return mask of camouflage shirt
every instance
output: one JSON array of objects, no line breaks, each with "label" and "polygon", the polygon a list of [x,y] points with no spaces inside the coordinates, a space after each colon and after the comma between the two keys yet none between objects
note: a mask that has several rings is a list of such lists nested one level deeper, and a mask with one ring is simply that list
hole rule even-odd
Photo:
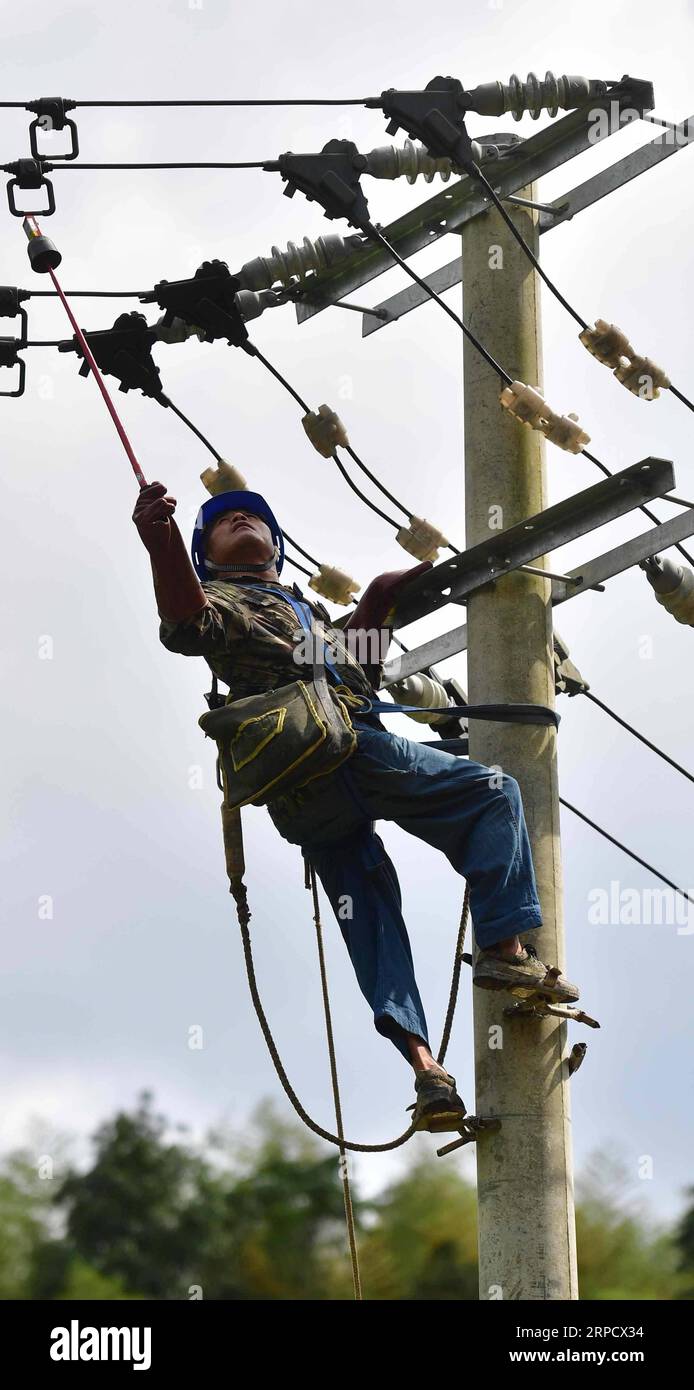
[{"label": "camouflage shirt", "polygon": [[[162,618],[159,633],[161,642],[170,651],[182,654],[203,656],[214,674],[229,687],[232,700],[263,693],[307,676],[307,669],[294,660],[297,643],[294,636],[302,631],[300,622],[291,606],[276,590],[298,598],[299,594],[294,588],[276,582],[256,588],[241,581],[212,580],[202,583],[209,605],[188,620],[176,622]],[[332,626],[325,607],[302,598],[321,623],[323,633],[335,657],[334,664],[341,682],[357,693],[373,696],[373,688],[364,669],[349,652],[341,630]]]}]

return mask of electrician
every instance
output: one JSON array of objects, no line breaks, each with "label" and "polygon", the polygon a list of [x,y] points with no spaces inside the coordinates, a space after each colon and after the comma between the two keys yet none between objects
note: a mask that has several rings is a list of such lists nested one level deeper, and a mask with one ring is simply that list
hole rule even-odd
[{"label": "electrician", "polygon": [[[353,715],[358,746],[345,765],[293,792],[270,801],[267,809],[282,838],[299,845],[321,880],[341,929],[361,990],[371,1006],[376,1030],[391,1041],[415,1070],[414,1122],[419,1129],[457,1130],[466,1112],[454,1079],[432,1056],[424,1011],[417,985],[396,872],[373,823],[386,818],[441,851],[468,883],[478,957],[474,969],[474,984],[484,988],[533,991],[548,969],[519,937],[542,925],[533,865],[518,783],[513,778],[387,731],[375,713]],[[150,557],[163,646],[175,653],[201,656],[238,699],[296,681],[297,589],[284,586],[279,579],[284,556],[282,533],[268,504],[256,493],[232,490],[213,497],[200,508],[193,538],[192,565],[173,515],[177,502],[158,481],[142,488],[132,517]],[[367,588],[345,626],[363,637],[381,629],[400,588],[429,564],[377,576]],[[371,698],[379,681],[379,663],[365,669],[352,656],[342,630],[325,623],[323,627],[341,684]],[[579,990],[561,975],[547,994],[556,1002],[576,1002]],[[322,619],[330,617],[320,605],[308,605]]]}]

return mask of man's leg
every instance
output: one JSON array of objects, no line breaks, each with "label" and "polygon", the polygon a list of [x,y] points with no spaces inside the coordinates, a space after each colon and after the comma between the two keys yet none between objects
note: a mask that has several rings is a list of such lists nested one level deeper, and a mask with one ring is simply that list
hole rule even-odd
[{"label": "man's leg", "polygon": [[516,951],[517,934],[539,927],[542,922],[529,841],[518,784],[513,778],[476,763],[380,730],[362,728],[359,732],[359,749],[347,766],[349,779],[366,815],[394,820],[399,826],[443,852],[455,869],[467,879],[477,945],[482,949],[508,943],[509,954]]},{"label": "man's leg", "polygon": [[304,849],[304,853],[315,869],[328,897],[348,950],[361,991],[371,1006],[377,1031],[391,1040],[406,1059],[413,1062],[416,1071],[435,1066],[429,1047],[426,1019],[415,977],[411,947],[401,908],[401,896],[396,871],[380,839],[367,823],[363,830],[344,840],[319,848]]}]

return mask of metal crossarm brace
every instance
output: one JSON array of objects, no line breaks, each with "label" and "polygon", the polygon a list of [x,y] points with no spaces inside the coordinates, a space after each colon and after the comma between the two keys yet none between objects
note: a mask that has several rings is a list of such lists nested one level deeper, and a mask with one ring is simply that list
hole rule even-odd
[{"label": "metal crossarm brace", "polygon": [[[502,198],[511,194],[577,155],[602,142],[589,118],[601,111],[616,118],[609,121],[605,139],[631,120],[627,112],[653,110],[653,91],[650,83],[628,77],[604,95],[592,97],[588,102],[512,148],[510,152],[494,160],[484,160],[482,166]],[[385,228],[390,242],[404,259],[449,232],[458,231],[466,221],[487,209],[488,203],[483,191],[474,179],[467,176]],[[365,241],[364,248],[329,270],[319,272],[303,285],[296,307],[297,321],[301,323],[358,289],[395,264],[392,258],[380,245]]]},{"label": "metal crossarm brace", "polygon": [[439,564],[407,585],[396,604],[395,627],[402,627],[451,602],[461,602],[472,591],[640,506],[647,501],[671,491],[675,484],[673,464],[669,461],[649,457],[509,528]]},{"label": "metal crossarm brace", "polygon": [[694,507],[684,512],[624,543],[567,573],[567,579],[578,579],[581,583],[568,583],[562,580],[552,580],[552,604],[559,604],[636,565],[642,560],[653,556],[694,534]]},{"label": "metal crossarm brace", "polygon": [[[551,599],[554,606],[589,590],[599,583],[638,564],[641,560],[661,552],[694,534],[694,509],[689,509],[670,520],[650,528],[639,536],[601,555],[572,571],[567,577],[582,581],[574,584],[553,580]],[[383,668],[381,684],[385,687],[418,672],[429,668],[433,663],[442,661],[467,649],[467,624],[462,625],[386,662]]]},{"label": "metal crossarm brace", "polygon": [[[538,231],[542,234],[572,219],[576,214],[595,203],[694,141],[694,135],[688,136],[690,125],[694,132],[694,115],[677,127],[681,134],[678,140],[670,130],[595,176],[562,195],[549,204],[541,206]],[[423,304],[429,302],[430,296],[419,285],[412,284],[373,307],[371,311],[365,310],[362,321],[362,337],[368,336]],[[423,278],[429,287],[441,294],[462,281],[462,260],[459,256]],[[505,201],[514,202],[514,198],[508,194]]]}]

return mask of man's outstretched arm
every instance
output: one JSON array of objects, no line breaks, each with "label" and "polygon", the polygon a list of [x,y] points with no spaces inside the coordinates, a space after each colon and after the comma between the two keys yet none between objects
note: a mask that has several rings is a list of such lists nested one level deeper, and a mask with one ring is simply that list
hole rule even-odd
[{"label": "man's outstretched arm", "polygon": [[173,514],[176,506],[176,499],[169,495],[165,485],[155,481],[141,490],[132,517],[141,538],[150,556],[156,600],[160,618],[170,622],[186,621],[208,605],[208,600],[193,567]]}]

